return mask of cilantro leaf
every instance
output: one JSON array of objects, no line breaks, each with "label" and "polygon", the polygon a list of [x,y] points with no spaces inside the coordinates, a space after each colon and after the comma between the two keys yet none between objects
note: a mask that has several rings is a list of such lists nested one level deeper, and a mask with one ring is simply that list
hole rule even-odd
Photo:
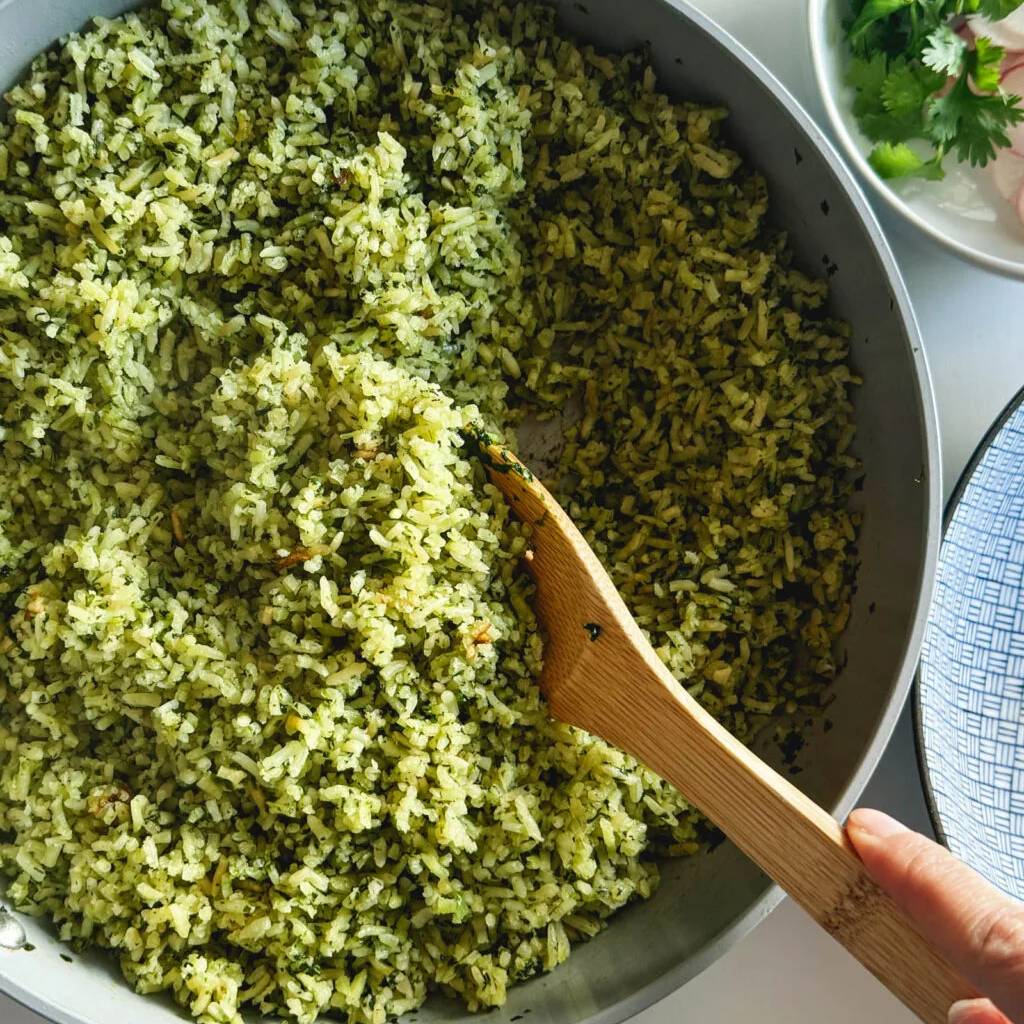
[{"label": "cilantro leaf", "polygon": [[[944,158],[949,154],[973,166],[985,166],[998,150],[1010,146],[1008,130],[1024,120],[1020,97],[1004,95],[1000,87],[1000,73],[1005,50],[980,33],[969,42],[953,27],[966,15],[981,13],[995,21],[1020,7],[1024,0],[854,0],[854,18],[845,26],[852,55],[847,81],[856,90],[852,110],[863,133],[875,143],[870,159],[877,172],[884,177],[941,177]],[[906,146],[908,140],[920,139],[932,146],[932,154]]]},{"label": "cilantro leaf", "polygon": [[868,58],[854,58],[848,68],[847,81],[856,91],[853,104],[853,111],[863,132],[873,141],[898,142],[925,135],[924,114],[925,106],[930,97],[945,81],[945,77],[919,64],[911,64],[901,57],[889,61],[882,53],[876,53]]},{"label": "cilantro leaf", "polygon": [[866,58],[854,58],[849,64],[846,75],[846,81],[855,91],[853,106],[853,113],[859,117],[872,114],[885,114],[885,107],[882,91],[888,71],[888,63],[884,54],[876,53]]},{"label": "cilantro leaf", "polygon": [[926,118],[927,133],[943,150],[952,149],[959,160],[969,163],[973,166],[985,166],[995,155],[996,150],[1010,145],[1006,130],[1024,120],[1024,111],[1012,102],[1013,96],[977,94],[970,89],[967,76],[962,76],[947,94],[933,98],[929,103]]},{"label": "cilantro leaf", "polygon": [[914,118],[897,118],[888,113],[863,115],[858,122],[865,136],[873,142],[889,142],[894,143],[903,142],[914,138],[927,136],[921,114]]},{"label": "cilantro leaf", "polygon": [[962,69],[967,51],[967,43],[947,24],[943,24],[928,37],[927,43],[921,54],[921,61],[928,67],[939,73],[952,76],[958,75]]},{"label": "cilantro leaf", "polygon": [[966,13],[966,6],[979,0],[916,0],[915,5],[905,17],[910,23],[906,45],[903,52],[910,59],[920,59],[921,53],[928,44],[933,33],[952,19]]},{"label": "cilantro leaf", "polygon": [[886,110],[895,117],[901,119],[913,118],[920,119],[922,109],[929,98],[941,87],[945,80],[943,75],[917,64],[911,64],[901,57],[890,63],[888,72],[881,85],[881,98]]},{"label": "cilantro leaf", "polygon": [[975,48],[968,56],[968,71],[978,89],[988,92],[997,92],[1000,86],[1002,61],[1005,55],[1004,49],[984,36],[977,36],[975,40]]},{"label": "cilantro leaf", "polygon": [[848,36],[853,43],[866,32],[868,28],[876,22],[885,19],[898,12],[912,5],[916,0],[867,0],[848,30]]},{"label": "cilantro leaf", "polygon": [[973,116],[961,119],[960,132],[957,137],[955,151],[958,159],[968,162],[973,166],[984,166],[995,157],[997,150],[1011,146],[1006,129],[1019,123],[1024,116],[1024,111],[1005,102],[1005,97],[979,96],[972,104]]},{"label": "cilantro leaf", "polygon": [[943,177],[943,172],[940,161],[932,160],[926,161],[904,143],[894,144],[883,142],[875,146],[868,157],[870,164],[881,177],[887,179],[914,176],[936,179]]},{"label": "cilantro leaf", "polygon": [[876,53],[866,58],[854,58],[849,65],[846,80],[856,91],[853,102],[853,111],[862,130],[871,141],[903,141],[914,133],[887,109],[883,92],[889,71],[887,59],[883,53]]},{"label": "cilantro leaf", "polygon": [[1017,9],[1021,4],[1022,0],[979,0],[976,7],[978,12],[990,20],[995,21],[1001,20]]},{"label": "cilantro leaf", "polygon": [[862,94],[878,97],[880,103],[881,88],[888,71],[888,61],[883,53],[875,53],[869,57],[861,58],[853,58],[850,62],[846,72],[846,82],[858,91],[858,97]]},{"label": "cilantro leaf", "polygon": [[935,98],[929,102],[926,114],[926,127],[930,138],[939,145],[945,148],[956,138],[960,126],[961,108],[959,101],[952,98],[956,88],[944,96]]},{"label": "cilantro leaf", "polygon": [[869,162],[881,177],[888,179],[915,174],[923,165],[924,161],[904,143],[894,144],[883,142],[874,147],[868,157]]}]

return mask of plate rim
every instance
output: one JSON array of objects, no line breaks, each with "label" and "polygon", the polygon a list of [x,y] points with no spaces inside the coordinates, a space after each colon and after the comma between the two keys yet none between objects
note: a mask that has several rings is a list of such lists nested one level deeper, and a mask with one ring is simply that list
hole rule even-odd
[{"label": "plate rim", "polygon": [[[1003,428],[1024,405],[1024,386],[1021,386],[1004,406],[977,444],[960,475],[944,509],[942,523],[942,541],[935,570],[937,575],[942,563],[942,547],[954,517],[960,506],[966,489]],[[913,679],[911,704],[916,763],[929,819],[937,839],[944,847],[949,848],[948,837],[939,812],[927,764],[923,701],[924,683],[922,677],[923,649]],[[932,602],[926,625],[926,633],[935,607],[936,586],[933,592]]]}]

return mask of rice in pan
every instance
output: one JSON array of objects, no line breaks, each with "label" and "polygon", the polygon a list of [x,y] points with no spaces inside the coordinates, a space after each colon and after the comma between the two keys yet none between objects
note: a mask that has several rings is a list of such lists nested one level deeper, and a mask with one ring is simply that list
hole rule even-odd
[{"label": "rice in pan", "polygon": [[823,315],[826,288],[793,269],[784,239],[768,227],[765,182],[718,138],[726,111],[667,100],[640,56],[609,56],[559,37],[549,11],[534,6],[373,0],[166,0],[137,14],[96,22],[40,57],[8,98],[0,155],[0,868],[13,906],[52,918],[65,941],[111,948],[139,992],[169,990],[199,1022],[237,1022],[246,1006],[309,1023],[324,1011],[379,1024],[444,988],[475,1008],[500,1005],[510,983],[555,966],[620,907],[655,890],[658,857],[697,853],[707,829],[673,789],[608,745],[549,720],[535,683],[542,656],[527,580],[516,571],[527,540],[462,444],[468,424],[512,434],[524,416],[560,418],[565,444],[552,478],[664,660],[695,695],[740,737],[791,729],[821,705],[848,610],[856,523],[849,510],[852,424],[846,328]]}]

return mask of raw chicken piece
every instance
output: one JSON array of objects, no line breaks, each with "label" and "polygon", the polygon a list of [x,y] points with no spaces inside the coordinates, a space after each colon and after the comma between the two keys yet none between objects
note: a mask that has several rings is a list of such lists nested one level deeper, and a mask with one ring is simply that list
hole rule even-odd
[{"label": "raw chicken piece", "polygon": [[[1022,63],[1013,70],[1003,75],[1000,88],[1006,93],[1024,97],[1024,63]],[[1018,156],[1024,157],[1024,121],[1007,130],[1011,148]]]},{"label": "raw chicken piece", "polygon": [[[996,186],[1001,195],[1012,204],[1019,218],[1024,224],[1024,121],[1006,131],[1010,141],[1010,148],[998,151],[995,159],[989,166]],[[1001,87],[1006,93],[1024,96],[1024,53],[1009,53],[1005,59]]]},{"label": "raw chicken piece", "polygon": [[992,21],[981,15],[973,15],[967,19],[969,27],[976,36],[986,36],[994,42],[1008,50],[1024,50],[1024,7],[1017,9],[998,21]]},{"label": "raw chicken piece", "polygon": [[1000,194],[1009,202],[1015,202],[1024,180],[1024,158],[1012,150],[1004,149],[999,151],[989,166],[993,179]]},{"label": "raw chicken piece", "polygon": [[[992,21],[980,15],[970,16],[957,31],[972,48],[976,37],[985,36],[1006,50],[1001,67],[1001,88],[1006,93],[1024,97],[1024,5],[1000,20]],[[998,150],[995,158],[988,166],[998,191],[1013,207],[1019,219],[1024,223],[1024,121],[1007,131],[1011,148]]]}]

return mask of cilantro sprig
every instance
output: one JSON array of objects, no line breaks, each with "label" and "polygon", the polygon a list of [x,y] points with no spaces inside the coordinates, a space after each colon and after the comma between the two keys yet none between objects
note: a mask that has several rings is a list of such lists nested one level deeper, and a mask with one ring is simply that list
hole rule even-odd
[{"label": "cilantro sprig", "polygon": [[914,176],[935,180],[944,177],[943,163],[948,154],[975,167],[987,165],[999,149],[1011,145],[1007,131],[1024,119],[1019,97],[1000,90],[1000,71],[1004,50],[981,35],[971,45],[955,30],[966,15],[979,14],[996,21],[1014,11],[1024,0],[855,0],[854,13],[846,29],[852,56],[847,78],[855,92],[854,113],[862,130],[874,144],[868,160],[882,178]]}]

